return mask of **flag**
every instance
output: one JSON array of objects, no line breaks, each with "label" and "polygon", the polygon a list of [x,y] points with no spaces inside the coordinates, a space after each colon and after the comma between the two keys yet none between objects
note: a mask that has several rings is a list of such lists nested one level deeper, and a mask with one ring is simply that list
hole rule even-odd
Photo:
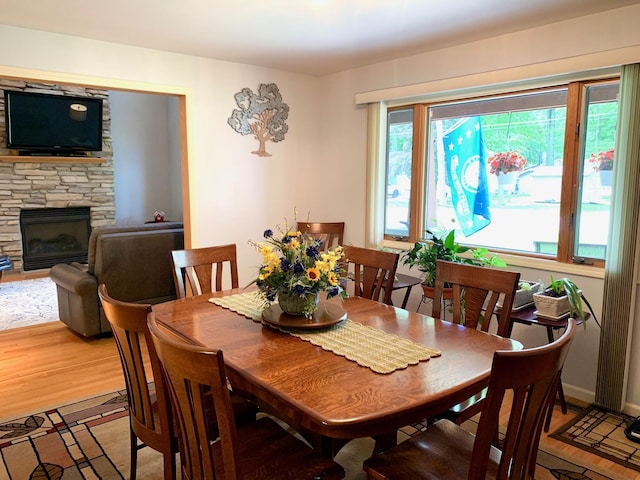
[{"label": "flag", "polygon": [[457,219],[465,236],[469,236],[490,224],[489,195],[485,153],[480,117],[469,117],[461,122],[443,136],[443,146],[445,157],[446,174],[451,191],[451,197]]}]

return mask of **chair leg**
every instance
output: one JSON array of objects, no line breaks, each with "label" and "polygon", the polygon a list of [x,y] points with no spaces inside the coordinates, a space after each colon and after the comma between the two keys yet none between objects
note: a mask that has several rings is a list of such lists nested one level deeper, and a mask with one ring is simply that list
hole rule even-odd
[{"label": "chair leg", "polygon": [[130,480],[136,480],[137,470],[137,437],[133,430],[130,427],[130,463],[131,461],[130,468]]},{"label": "chair leg", "polygon": [[375,436],[374,438],[375,442],[373,453],[374,454],[380,453],[389,449],[397,445],[397,431],[393,429],[393,431]]},{"label": "chair leg", "polygon": [[499,426],[500,425],[496,424],[492,444],[496,447],[500,449],[502,447],[499,434]]},{"label": "chair leg", "polygon": [[[548,408],[546,415],[544,426],[544,432],[549,432],[550,426],[551,421],[557,397],[562,388],[561,381],[560,377],[558,377],[553,393],[550,397]],[[562,413],[566,413],[566,403],[564,399],[563,393],[561,399],[560,397]]]}]

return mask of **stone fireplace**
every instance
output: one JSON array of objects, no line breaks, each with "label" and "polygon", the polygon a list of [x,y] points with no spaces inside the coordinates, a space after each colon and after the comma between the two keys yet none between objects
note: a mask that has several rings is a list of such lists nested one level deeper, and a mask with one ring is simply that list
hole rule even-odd
[{"label": "stone fireplace", "polygon": [[89,207],[68,207],[64,208],[22,209],[20,213],[20,228],[22,240],[22,252],[23,270],[27,271],[45,268],[49,268],[58,263],[87,262],[89,237],[91,232]]},{"label": "stone fireplace", "polygon": [[[61,209],[81,207],[89,211],[90,228],[115,223],[114,185],[111,138],[110,112],[107,91],[81,87],[34,83],[16,80],[0,79],[0,90],[9,89],[83,96],[100,97],[104,99],[103,118],[103,150],[100,158],[62,158],[56,157],[31,159],[27,157],[15,157],[6,147],[6,129],[4,121],[4,95],[0,92],[0,256],[8,254],[13,264],[13,271],[19,272],[27,269],[48,268],[44,266],[23,265],[23,232],[20,225],[21,212],[26,210],[45,209]],[[43,249],[42,243],[38,248]]]}]

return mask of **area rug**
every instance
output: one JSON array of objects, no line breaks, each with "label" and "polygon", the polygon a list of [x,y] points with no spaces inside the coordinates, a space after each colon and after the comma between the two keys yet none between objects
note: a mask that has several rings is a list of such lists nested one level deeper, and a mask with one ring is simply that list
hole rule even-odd
[{"label": "area rug", "polygon": [[41,278],[7,282],[0,283],[0,331],[14,328],[55,321],[59,321],[57,306],[56,286],[54,282],[47,277]]},{"label": "area rug", "polygon": [[[129,479],[129,436],[126,391],[119,391],[8,421],[0,421],[0,480],[46,479],[50,480],[67,479]],[[608,476],[606,472],[598,471],[597,467],[568,457],[560,452],[539,451],[536,480],[558,479],[585,480],[618,480],[620,476]],[[349,442],[335,458],[347,471],[346,480],[363,480],[362,463],[372,452],[373,442],[369,437]],[[138,478],[144,480],[161,478],[162,460],[160,454],[148,448],[143,448],[139,453]],[[399,441],[427,427],[417,424],[400,430]],[[474,425],[470,423],[468,428],[473,429]]]},{"label": "area rug", "polygon": [[634,421],[632,417],[603,409],[594,405],[589,405],[571,421],[561,427],[549,436],[581,449],[600,456],[633,470],[640,471],[640,443],[633,442],[627,438],[624,432],[627,426]]}]

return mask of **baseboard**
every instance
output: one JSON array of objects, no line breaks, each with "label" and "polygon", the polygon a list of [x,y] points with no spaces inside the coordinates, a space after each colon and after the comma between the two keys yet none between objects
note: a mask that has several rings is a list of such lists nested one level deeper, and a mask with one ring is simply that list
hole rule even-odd
[{"label": "baseboard", "polygon": [[625,403],[623,411],[623,413],[627,414],[633,417],[640,417],[640,405],[635,404]]},{"label": "baseboard", "polygon": [[[566,397],[570,397],[589,403],[589,404],[594,403],[595,399],[595,393],[587,390],[578,388],[571,385],[563,384],[564,393]],[[623,407],[623,413],[633,417],[640,417],[640,405],[629,403],[625,403]]]},{"label": "baseboard", "polygon": [[569,385],[563,383],[563,388],[565,397],[571,397],[589,404],[593,403],[595,399],[595,392]]},{"label": "baseboard", "polygon": [[18,281],[32,279],[48,277],[50,269],[46,268],[47,269],[42,269],[25,272],[5,271],[2,277],[1,283],[6,283],[14,281]]}]

